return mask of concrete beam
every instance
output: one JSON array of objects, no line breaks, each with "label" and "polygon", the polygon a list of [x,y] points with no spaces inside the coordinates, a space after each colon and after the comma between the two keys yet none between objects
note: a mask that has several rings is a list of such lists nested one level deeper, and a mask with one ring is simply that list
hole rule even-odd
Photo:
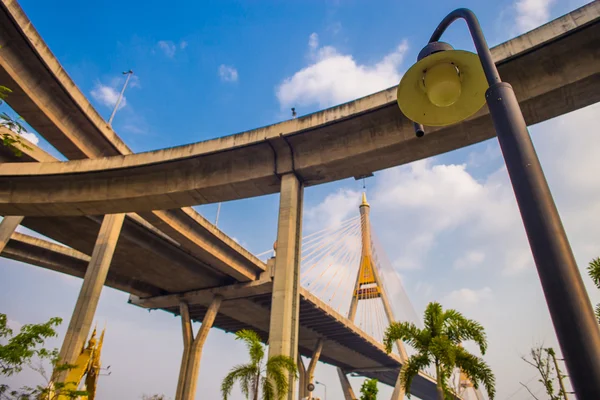
[{"label": "concrete beam", "polygon": [[[37,266],[58,272],[81,278],[85,276],[91,257],[83,253],[71,248],[35,237],[15,232],[0,256],[31,265]],[[121,275],[113,269],[109,269],[104,285],[138,296],[150,296],[150,294],[160,292],[158,288],[143,282],[133,280],[129,277]]]},{"label": "concrete beam", "polygon": [[[252,280],[266,269],[265,264],[221,231],[191,208],[178,209],[180,210],[157,211],[144,213],[143,218],[135,213],[128,213],[122,231],[122,236],[142,248],[158,254],[184,269],[207,280],[211,278],[223,280],[223,273],[228,278],[244,281]],[[4,147],[6,161],[29,162],[54,162],[58,160],[35,145],[27,142],[28,148],[22,148],[23,156],[17,157]],[[94,220],[100,225],[102,221],[102,216],[87,216],[90,220]],[[0,133],[15,134],[0,127]],[[26,219],[23,224],[31,224],[31,219]],[[36,227],[27,226],[34,230],[39,231]],[[48,236],[53,236],[47,232],[41,232]],[[56,226],[52,221],[49,225]],[[60,237],[53,237],[60,241]]]},{"label": "concrete beam", "polygon": [[19,216],[8,216],[4,217],[0,223],[0,253],[3,251],[6,245],[17,228],[24,218],[25,217]]},{"label": "concrete beam", "polygon": [[[463,123],[443,128],[428,128],[425,138],[415,139],[412,125],[400,112],[395,103],[395,87],[355,101],[307,116],[239,134],[200,143],[135,155],[112,157],[99,160],[82,160],[41,166],[2,164],[0,168],[0,215],[74,215],[175,208],[188,205],[203,204],[275,193],[279,190],[278,172],[290,168],[276,160],[284,152],[273,145],[282,136],[292,158],[293,169],[307,186],[365,174],[439,154],[495,137],[487,107]],[[491,50],[502,77],[514,87],[528,124],[534,124],[600,101],[600,2],[593,3]]]},{"label": "concrete beam", "polygon": [[129,303],[146,308],[154,309],[175,307],[182,302],[190,305],[201,304],[203,305],[209,303],[214,296],[219,295],[224,301],[250,297],[260,295],[271,293],[273,285],[271,279],[269,278],[241,284],[236,284],[214,288],[197,290],[178,294],[173,294],[143,298],[135,296],[130,296]]},{"label": "concrete beam", "polygon": [[[79,355],[87,338],[95,313],[102,289],[104,285],[125,216],[125,214],[105,215],[94,249],[72,317],[59,354],[59,359],[61,363],[73,364]],[[64,379],[66,373],[58,374],[58,381]]]},{"label": "concrete beam", "polygon": [[204,261],[219,272],[227,275],[238,281],[253,281],[266,269],[266,265],[260,260],[222,232],[191,208],[162,211],[153,211],[140,214],[148,222],[178,242],[183,247],[187,249],[196,257]]},{"label": "concrete beam", "polygon": [[114,132],[77,87],[43,40],[16,0],[0,0],[0,82],[14,90],[6,102],[37,131],[42,132],[49,142],[68,159],[94,158],[111,155],[130,154],[130,150]]},{"label": "concrete beam", "polygon": [[[294,174],[282,175],[277,241],[271,310],[271,317],[269,335],[269,357],[283,355],[297,359],[299,319],[300,288],[299,277],[302,228],[303,185]],[[292,400],[296,398],[294,389],[295,381],[292,374],[290,376],[288,400]]]}]

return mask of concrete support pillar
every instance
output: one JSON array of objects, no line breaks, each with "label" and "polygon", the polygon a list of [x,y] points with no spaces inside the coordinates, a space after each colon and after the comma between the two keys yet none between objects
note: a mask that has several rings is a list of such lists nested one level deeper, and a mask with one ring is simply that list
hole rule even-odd
[{"label": "concrete support pillar", "polygon": [[[203,346],[215,319],[222,301],[222,296],[215,296],[212,301],[203,319],[201,327],[195,339],[192,340],[193,333],[191,329],[191,323],[182,323],[184,330],[184,355],[182,358],[182,367],[183,365],[183,358],[188,358],[185,370],[185,377],[182,383],[182,389],[181,400],[192,400],[195,398],[199,369]],[[185,352],[185,337],[189,333],[188,353],[186,357]],[[187,314],[187,321],[189,321],[189,311]],[[180,371],[180,381],[182,374]],[[179,392],[179,384],[178,386],[178,394]]]},{"label": "concrete support pillar", "polygon": [[298,373],[299,377],[298,394],[299,399],[302,400],[308,397],[309,393],[307,389],[307,372],[303,361],[300,355],[298,355],[297,360]]},{"label": "concrete support pillar", "polygon": [[[306,373],[306,384],[310,383],[314,383],[314,373],[323,347],[324,339],[320,338],[317,343],[313,352],[313,354]],[[312,392],[307,392],[309,399],[312,399]]]},{"label": "concrete support pillar", "polygon": [[357,400],[356,396],[354,393],[351,385],[346,374],[345,373],[342,369],[338,367],[337,370],[339,378],[341,383],[344,396],[344,400]]},{"label": "concrete support pillar", "polygon": [[[285,355],[297,360],[298,349],[299,305],[299,277],[301,242],[303,193],[303,185],[293,173],[282,175],[281,185],[277,240],[277,252],[275,263],[270,323],[269,346],[269,356]],[[294,379],[291,374],[289,382],[288,400],[295,400],[296,396]]]},{"label": "concrete support pillar", "polygon": [[0,253],[2,252],[10,238],[24,218],[23,216],[5,216],[0,225]]},{"label": "concrete support pillar", "polygon": [[186,302],[180,302],[180,312],[182,327],[183,345],[183,350],[178,382],[175,399],[180,400],[182,399],[185,383],[187,367],[191,346],[193,339],[193,333],[191,320],[189,314],[189,308]]},{"label": "concrete support pillar", "polygon": [[[112,214],[104,217],[89,264],[86,271],[81,289],[59,355],[59,359],[61,363],[73,364],[79,355],[88,336],[100,296],[112,259],[123,223],[126,214]],[[66,371],[58,375],[56,380],[60,381],[65,380]]]},{"label": "concrete support pillar", "polygon": [[401,400],[405,398],[405,391],[400,378],[401,374],[399,373],[397,380],[395,384],[394,390],[391,397],[391,400]]}]

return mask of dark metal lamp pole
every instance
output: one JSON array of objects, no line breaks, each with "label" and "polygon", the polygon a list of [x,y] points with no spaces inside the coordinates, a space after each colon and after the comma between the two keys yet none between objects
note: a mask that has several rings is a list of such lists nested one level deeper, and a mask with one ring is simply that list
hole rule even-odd
[{"label": "dark metal lamp pole", "polygon": [[569,373],[572,384],[579,400],[600,399],[600,330],[549,188],[527,129],[525,121],[512,87],[501,80],[476,16],[469,9],[458,9],[449,14],[440,24],[431,36],[430,43],[437,42],[448,26],[457,19],[464,19],[468,26],[489,85],[485,96],[512,184],[555,330]]}]

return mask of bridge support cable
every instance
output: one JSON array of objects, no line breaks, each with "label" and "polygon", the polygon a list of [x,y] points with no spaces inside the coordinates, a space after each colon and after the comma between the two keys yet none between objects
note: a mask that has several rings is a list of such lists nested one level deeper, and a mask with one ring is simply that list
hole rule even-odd
[{"label": "bridge support cable", "polygon": [[301,284],[333,308],[339,310],[344,304],[348,304],[350,300],[350,290],[348,278],[356,273],[355,266],[360,256],[360,218],[357,217],[326,230],[320,241],[313,242],[311,247],[303,248],[301,268]]}]

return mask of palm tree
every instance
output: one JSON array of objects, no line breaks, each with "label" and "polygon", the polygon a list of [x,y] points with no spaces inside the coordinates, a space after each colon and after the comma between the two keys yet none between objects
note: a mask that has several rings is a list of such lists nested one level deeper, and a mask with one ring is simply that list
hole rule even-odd
[{"label": "palm tree", "polygon": [[[600,289],[600,258],[596,258],[589,263],[588,269],[588,273],[590,277],[598,288]],[[595,313],[599,323],[600,323],[600,303],[596,305]]]},{"label": "palm tree", "polygon": [[221,390],[224,400],[227,400],[236,381],[239,381],[242,392],[246,398],[252,397],[253,400],[259,400],[259,389],[262,393],[262,400],[280,400],[284,398],[288,391],[288,376],[292,375],[297,378],[297,367],[295,361],[291,358],[287,356],[281,355],[270,357],[263,366],[263,361],[265,354],[265,347],[262,343],[258,334],[251,330],[244,329],[240,331],[236,332],[236,340],[241,340],[245,342],[249,352],[250,358],[250,362],[242,365],[236,365],[228,374],[224,379],[221,386]]},{"label": "palm tree", "polygon": [[444,311],[439,303],[433,302],[427,306],[424,315],[424,328],[420,329],[412,323],[404,322],[394,322],[386,330],[384,340],[387,352],[391,352],[393,344],[399,339],[411,345],[417,352],[407,360],[402,368],[400,377],[406,393],[409,394],[412,380],[420,371],[433,364],[436,370],[438,394],[440,400],[453,397],[448,385],[448,381],[454,369],[458,368],[464,372],[477,389],[482,382],[486,389],[490,398],[493,399],[495,394],[495,378],[489,366],[480,358],[470,353],[461,346],[462,342],[472,340],[478,345],[483,356],[488,345],[483,327],[478,322],[466,318],[459,312],[451,309]]}]

